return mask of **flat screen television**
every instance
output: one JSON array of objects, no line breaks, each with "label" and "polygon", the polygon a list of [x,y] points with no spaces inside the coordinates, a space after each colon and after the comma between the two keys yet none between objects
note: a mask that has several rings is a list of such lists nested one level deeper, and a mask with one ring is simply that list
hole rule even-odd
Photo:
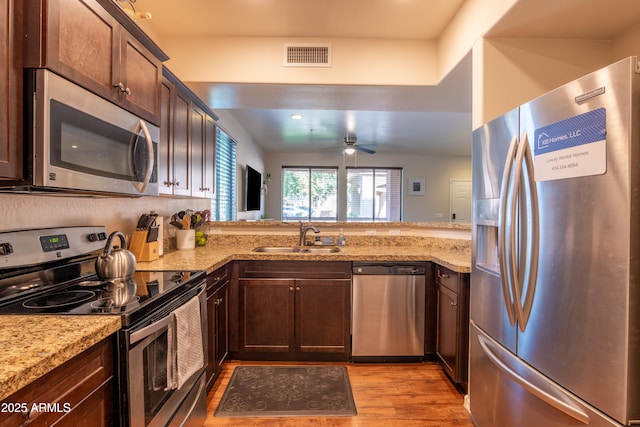
[{"label": "flat screen television", "polygon": [[262,180],[261,173],[254,169],[248,165],[246,165],[245,172],[245,211],[256,211],[260,210],[261,200],[261,194]]}]

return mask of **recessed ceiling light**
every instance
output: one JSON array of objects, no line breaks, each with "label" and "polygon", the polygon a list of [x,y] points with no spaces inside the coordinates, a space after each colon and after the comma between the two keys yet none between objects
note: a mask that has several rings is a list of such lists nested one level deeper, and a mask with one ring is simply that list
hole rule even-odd
[{"label": "recessed ceiling light", "polygon": [[291,119],[296,120],[300,120],[304,117],[300,114],[291,114]]}]

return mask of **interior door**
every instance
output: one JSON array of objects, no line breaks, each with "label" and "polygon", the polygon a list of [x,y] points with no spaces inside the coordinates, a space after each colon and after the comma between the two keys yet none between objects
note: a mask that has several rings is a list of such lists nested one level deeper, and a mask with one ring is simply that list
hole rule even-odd
[{"label": "interior door", "polygon": [[450,218],[451,222],[470,223],[471,221],[471,205],[472,189],[471,180],[450,180]]}]

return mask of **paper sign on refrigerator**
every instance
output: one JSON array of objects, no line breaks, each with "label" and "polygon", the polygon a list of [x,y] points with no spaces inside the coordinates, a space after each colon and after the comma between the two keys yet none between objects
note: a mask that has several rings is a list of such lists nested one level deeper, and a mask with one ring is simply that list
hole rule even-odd
[{"label": "paper sign on refrigerator", "polygon": [[603,174],[606,172],[606,111],[603,107],[535,130],[534,138],[534,156],[535,178],[536,182]]}]

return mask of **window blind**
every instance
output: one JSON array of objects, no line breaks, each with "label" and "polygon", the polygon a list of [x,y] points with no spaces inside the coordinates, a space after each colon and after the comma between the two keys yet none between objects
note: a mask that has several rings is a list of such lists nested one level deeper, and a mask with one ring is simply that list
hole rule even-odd
[{"label": "window blind", "polygon": [[347,171],[347,221],[378,221],[385,222],[401,220],[402,193],[402,168],[363,168],[349,167]]},{"label": "window blind", "polygon": [[218,127],[216,127],[216,191],[212,209],[213,214],[211,218],[217,221],[231,221],[236,220],[237,215],[236,154],[236,143],[228,134]]}]

